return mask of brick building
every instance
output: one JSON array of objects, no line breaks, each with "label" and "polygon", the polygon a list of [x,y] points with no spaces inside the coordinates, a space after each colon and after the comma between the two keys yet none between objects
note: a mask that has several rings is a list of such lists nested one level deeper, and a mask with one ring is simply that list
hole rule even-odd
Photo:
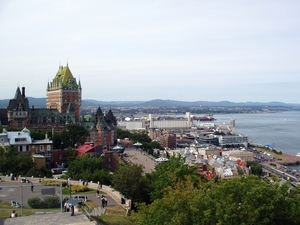
[{"label": "brick building", "polygon": [[79,123],[80,117],[80,110],[81,104],[82,90],[80,80],[77,84],[76,78],[74,78],[68,66],[68,65],[64,67],[60,66],[56,75],[50,83],[48,81],[47,90],[47,96],[46,103],[47,109],[57,109],[61,113],[73,114],[75,117],[75,121]]}]

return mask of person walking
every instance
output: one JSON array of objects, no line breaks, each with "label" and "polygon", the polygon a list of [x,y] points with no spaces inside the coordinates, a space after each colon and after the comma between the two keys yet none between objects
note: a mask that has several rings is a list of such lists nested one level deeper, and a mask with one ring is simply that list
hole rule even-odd
[{"label": "person walking", "polygon": [[34,186],[32,182],[31,183],[31,192],[33,192],[33,190]]},{"label": "person walking", "polygon": [[74,205],[72,205],[71,208],[71,216],[75,216],[74,211]]},{"label": "person walking", "polygon": [[105,196],[102,195],[101,199],[102,207],[103,208],[105,208],[105,202],[106,204],[105,200]]}]

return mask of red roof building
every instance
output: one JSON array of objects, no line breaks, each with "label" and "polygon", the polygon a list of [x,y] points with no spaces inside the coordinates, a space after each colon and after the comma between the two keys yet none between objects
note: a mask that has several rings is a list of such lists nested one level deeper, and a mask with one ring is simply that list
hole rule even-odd
[{"label": "red roof building", "polygon": [[95,153],[95,146],[91,143],[87,142],[77,148],[76,151],[77,156],[79,156],[83,155],[87,153]]}]

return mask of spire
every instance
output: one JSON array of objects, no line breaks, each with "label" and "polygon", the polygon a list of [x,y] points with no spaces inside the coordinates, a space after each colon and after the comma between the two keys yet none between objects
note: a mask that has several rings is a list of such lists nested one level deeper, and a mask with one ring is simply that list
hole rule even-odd
[{"label": "spire", "polygon": [[80,89],[82,89],[81,86],[80,78],[78,84],[78,89],[82,90]]},{"label": "spire", "polygon": [[50,90],[50,86],[49,81],[48,79],[47,85],[47,89],[45,90],[49,91]]}]

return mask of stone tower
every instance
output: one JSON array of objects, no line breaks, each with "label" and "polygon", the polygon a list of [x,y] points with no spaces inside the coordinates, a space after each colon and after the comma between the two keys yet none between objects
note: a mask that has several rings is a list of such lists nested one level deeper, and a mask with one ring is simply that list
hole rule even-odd
[{"label": "stone tower", "polygon": [[73,114],[76,122],[80,122],[80,111],[82,95],[82,90],[80,80],[77,84],[76,78],[74,78],[68,66],[68,65],[64,67],[60,65],[58,71],[52,82],[47,84],[46,103],[47,109],[57,109],[61,113]]}]

